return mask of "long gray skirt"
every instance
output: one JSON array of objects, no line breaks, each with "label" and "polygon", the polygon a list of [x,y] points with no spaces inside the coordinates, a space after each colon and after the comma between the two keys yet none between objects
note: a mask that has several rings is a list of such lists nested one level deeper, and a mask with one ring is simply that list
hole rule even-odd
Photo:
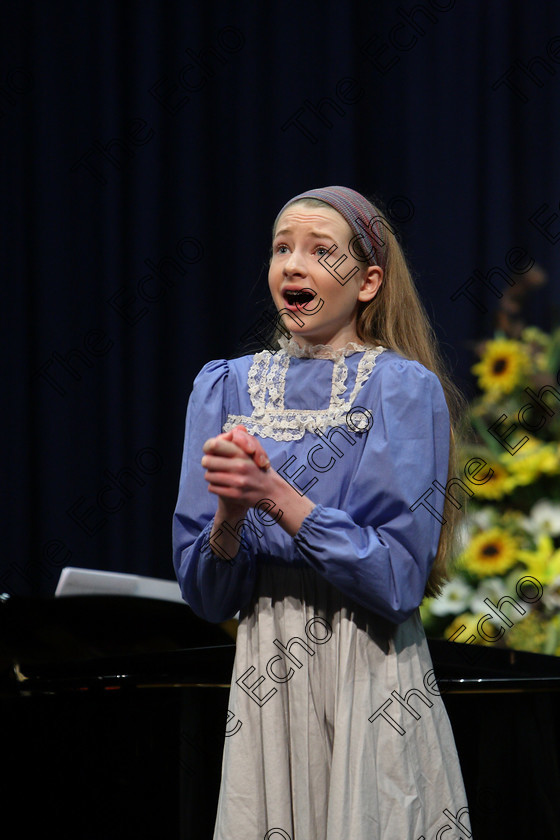
[{"label": "long gray skirt", "polygon": [[436,836],[471,837],[466,797],[451,726],[433,677],[431,658],[418,611],[400,626],[392,624],[354,603],[309,568],[262,565],[252,601],[240,614],[225,740],[221,784],[214,840],[430,840]]}]

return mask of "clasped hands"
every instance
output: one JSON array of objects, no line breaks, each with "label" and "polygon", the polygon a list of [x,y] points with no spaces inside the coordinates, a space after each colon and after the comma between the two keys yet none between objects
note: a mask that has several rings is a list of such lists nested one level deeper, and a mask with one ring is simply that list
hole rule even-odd
[{"label": "clasped hands", "polygon": [[209,485],[207,490],[218,495],[225,509],[240,510],[247,510],[257,504],[261,499],[270,497],[272,491],[271,472],[273,473],[268,456],[261,444],[254,436],[249,435],[245,426],[240,424],[229,431],[207,440],[203,446],[204,455],[200,463],[206,470],[204,477]]},{"label": "clasped hands", "polygon": [[219,497],[216,521],[244,516],[249,510],[263,500],[271,500],[281,513],[278,523],[291,537],[296,534],[305,518],[316,506],[309,498],[301,494],[272,468],[267,454],[259,441],[248,433],[244,425],[239,424],[229,431],[207,440],[203,446],[204,455],[200,463],[206,470],[204,477],[208,484],[208,490]]}]

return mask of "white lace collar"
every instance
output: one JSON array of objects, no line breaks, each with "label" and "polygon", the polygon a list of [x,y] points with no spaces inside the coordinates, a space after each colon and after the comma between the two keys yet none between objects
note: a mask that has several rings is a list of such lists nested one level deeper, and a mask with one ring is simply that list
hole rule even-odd
[{"label": "white lace collar", "polygon": [[334,361],[338,361],[342,358],[349,356],[357,352],[362,352],[377,348],[381,349],[382,345],[366,345],[350,341],[341,348],[334,348],[331,344],[326,344],[307,345],[302,348],[293,336],[289,339],[282,335],[278,340],[281,348],[290,356],[301,358],[311,358],[330,359]]},{"label": "white lace collar", "polygon": [[[228,415],[222,431],[227,432],[240,423],[245,425],[249,433],[280,441],[297,440],[303,438],[306,431],[311,433],[324,432],[331,427],[344,425],[347,421],[347,416],[352,408],[356,409],[355,402],[362,387],[369,377],[375,365],[377,356],[387,349],[381,346],[366,347],[350,341],[344,348],[336,349],[328,345],[316,345],[303,349],[292,339],[284,341],[282,348],[274,353],[264,350],[255,354],[248,373],[247,387],[253,410],[251,415]],[[286,407],[284,401],[286,377],[293,356],[303,357],[308,352],[310,358],[333,359],[329,407],[307,409]],[[346,356],[363,351],[352,382],[347,382],[349,370],[345,361]]]}]

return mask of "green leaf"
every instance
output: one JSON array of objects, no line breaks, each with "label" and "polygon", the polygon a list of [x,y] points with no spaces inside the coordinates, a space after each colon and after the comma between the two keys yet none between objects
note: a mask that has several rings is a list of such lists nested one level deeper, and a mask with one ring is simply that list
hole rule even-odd
[{"label": "green leaf", "polygon": [[[480,418],[473,416],[471,419],[477,433],[484,442],[494,457],[496,459],[506,451],[502,445],[488,430],[488,429]],[[496,420],[500,418],[497,417]]]}]

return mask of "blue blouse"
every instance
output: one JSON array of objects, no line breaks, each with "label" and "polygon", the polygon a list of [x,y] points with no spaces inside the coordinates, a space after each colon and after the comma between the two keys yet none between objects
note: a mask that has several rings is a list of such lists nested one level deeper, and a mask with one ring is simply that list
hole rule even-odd
[{"label": "blue blouse", "polygon": [[[174,565],[184,598],[196,614],[213,623],[232,618],[254,595],[259,563],[310,567],[355,602],[395,623],[403,623],[420,605],[438,545],[441,523],[425,504],[415,504],[437,483],[446,486],[449,449],[449,416],[443,390],[437,376],[416,361],[407,360],[391,350],[350,344],[339,351],[323,345],[303,351],[294,340],[282,340],[282,350],[208,362],[196,377],[188,404],[183,458],[178,499],[173,522]],[[293,538],[277,522],[279,512],[272,499],[262,503],[260,511],[251,510],[239,530],[239,551],[230,561],[215,553],[209,541],[218,498],[210,492],[200,463],[204,441],[242,422],[260,441],[277,473],[316,504]],[[428,502],[441,516],[444,498],[442,492],[432,492]]]}]

